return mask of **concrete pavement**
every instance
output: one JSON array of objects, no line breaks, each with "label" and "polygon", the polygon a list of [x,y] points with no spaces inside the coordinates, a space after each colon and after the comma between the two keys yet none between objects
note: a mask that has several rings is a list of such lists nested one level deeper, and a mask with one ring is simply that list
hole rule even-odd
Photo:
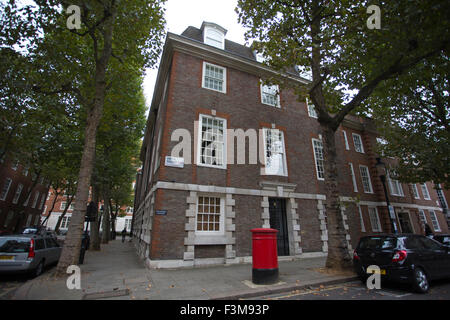
[{"label": "concrete pavement", "polygon": [[256,286],[251,283],[252,264],[227,265],[173,269],[147,269],[142,261],[137,257],[133,244],[127,241],[123,243],[119,240],[115,240],[106,245],[102,245],[102,250],[98,252],[90,251],[86,252],[84,263],[81,267],[81,289],[67,289],[66,279],[54,279],[52,270],[35,279],[28,281],[17,290],[11,298],[15,300],[68,300],[92,299],[135,300],[183,300],[232,299],[247,298],[305,288],[312,286],[335,284],[350,281],[356,279],[354,274],[341,275],[332,275],[317,271],[325,265],[325,258],[307,258],[294,261],[279,261],[279,284],[264,286]]}]

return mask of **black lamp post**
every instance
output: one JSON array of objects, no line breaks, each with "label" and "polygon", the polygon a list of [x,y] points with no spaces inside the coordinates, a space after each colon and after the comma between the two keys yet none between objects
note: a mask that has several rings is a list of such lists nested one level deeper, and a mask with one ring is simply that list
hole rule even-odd
[{"label": "black lamp post", "polygon": [[386,168],[385,164],[381,161],[381,158],[376,158],[377,163],[376,164],[376,169],[382,183],[385,196],[388,209],[389,218],[391,223],[391,228],[393,233],[396,234],[398,233],[396,224],[395,220],[395,216],[394,209],[390,204],[390,203],[386,186]]}]

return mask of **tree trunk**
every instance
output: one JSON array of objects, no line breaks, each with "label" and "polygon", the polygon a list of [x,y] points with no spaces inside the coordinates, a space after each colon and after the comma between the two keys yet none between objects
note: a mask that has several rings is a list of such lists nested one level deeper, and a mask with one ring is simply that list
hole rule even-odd
[{"label": "tree trunk", "polygon": [[[67,233],[65,242],[57,268],[57,275],[62,276],[66,274],[66,271],[69,266],[78,264],[85,217],[87,207],[89,192],[90,181],[94,165],[97,129],[102,115],[106,91],[106,74],[107,68],[112,51],[112,36],[116,10],[113,6],[111,15],[105,19],[102,32],[103,36],[103,47],[100,58],[98,52],[94,49],[95,67],[95,95],[93,104],[88,113],[85,134],[85,138],[83,152],[77,182],[77,188],[75,206],[70,225]],[[97,43],[95,43],[95,49],[97,48]]]},{"label": "tree trunk", "polygon": [[103,244],[107,244],[110,239],[110,213],[111,207],[110,209],[109,201],[107,197],[105,197],[104,205],[104,209],[102,223],[102,242]]},{"label": "tree trunk", "polygon": [[[98,251],[101,250],[100,244],[99,231],[98,226],[100,217],[97,211],[97,215],[95,221],[90,222],[90,240],[91,238],[90,245],[90,250]],[[98,206],[99,201],[98,197],[98,193],[96,189],[94,187],[93,189],[93,200]]]},{"label": "tree trunk", "polygon": [[352,260],[349,251],[348,242],[346,238],[346,232],[342,215],[339,194],[338,181],[337,158],[335,136],[335,131],[327,125],[322,125],[323,138],[325,175],[326,195],[326,209],[328,237],[328,254],[326,263],[326,267],[339,270],[347,270],[352,267]]}]

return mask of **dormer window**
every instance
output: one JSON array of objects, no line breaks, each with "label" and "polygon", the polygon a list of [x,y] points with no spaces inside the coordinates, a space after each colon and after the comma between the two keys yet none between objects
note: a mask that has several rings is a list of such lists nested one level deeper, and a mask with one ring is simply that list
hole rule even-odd
[{"label": "dormer window", "polygon": [[213,23],[204,22],[202,25],[203,35],[203,39],[204,43],[215,47],[220,49],[224,49],[225,45],[225,35],[227,31],[223,28]]}]

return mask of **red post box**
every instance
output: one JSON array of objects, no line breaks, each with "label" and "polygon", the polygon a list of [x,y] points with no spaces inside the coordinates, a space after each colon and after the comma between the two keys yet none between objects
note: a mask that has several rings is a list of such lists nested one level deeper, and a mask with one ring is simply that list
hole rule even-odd
[{"label": "red post box", "polygon": [[278,267],[277,244],[277,234],[278,230],[267,228],[256,228],[251,230],[252,234],[252,258],[253,262],[252,275],[252,282],[256,284],[272,284],[278,282]]}]

